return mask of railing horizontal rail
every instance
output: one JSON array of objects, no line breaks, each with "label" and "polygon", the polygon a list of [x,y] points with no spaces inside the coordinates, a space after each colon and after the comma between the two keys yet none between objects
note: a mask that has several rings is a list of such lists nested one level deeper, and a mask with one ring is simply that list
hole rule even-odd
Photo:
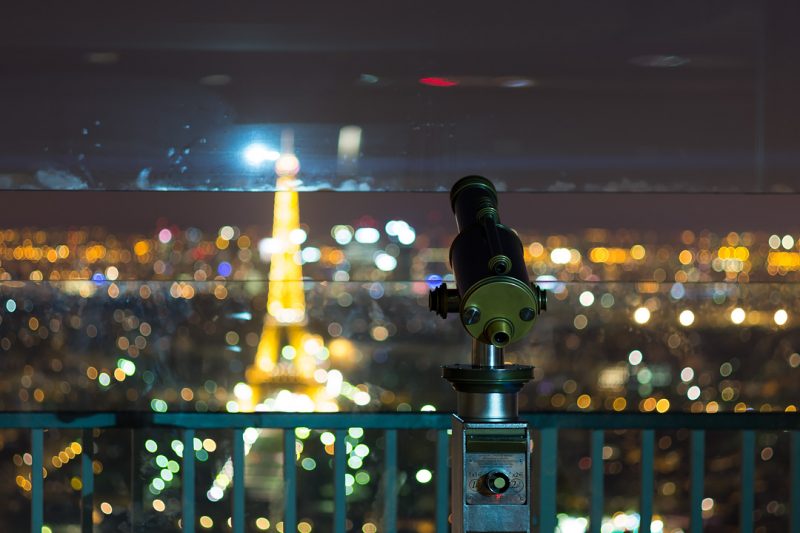
[{"label": "railing horizontal rail", "polygon": [[[353,427],[369,429],[450,429],[452,416],[447,413],[413,412],[399,413],[392,412],[304,413],[205,413],[183,412],[163,413],[141,412],[1,412],[0,417],[0,428],[37,429],[99,428],[114,427],[128,428],[147,427],[171,427],[200,430],[257,427],[283,429],[306,427],[313,429],[347,429]],[[631,412],[591,412],[587,413],[565,412],[538,412],[534,413],[521,413],[520,417],[534,428],[579,429],[656,429],[745,430],[800,430],[800,413],[732,413],[698,414],[677,412],[660,414]]]}]

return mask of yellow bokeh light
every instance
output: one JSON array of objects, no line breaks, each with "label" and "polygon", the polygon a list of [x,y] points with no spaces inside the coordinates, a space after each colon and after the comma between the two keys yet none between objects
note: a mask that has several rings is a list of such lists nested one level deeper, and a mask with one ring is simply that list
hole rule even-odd
[{"label": "yellow bokeh light", "polygon": [[534,242],[529,246],[528,250],[532,258],[536,259],[540,257],[544,254],[544,247],[538,242]]},{"label": "yellow bokeh light", "polygon": [[631,257],[635,260],[640,260],[644,258],[646,254],[646,249],[641,245],[638,244],[631,247],[630,252]]},{"label": "yellow bokeh light", "polygon": [[576,402],[579,408],[583,409],[587,409],[591,404],[591,397],[587,394],[583,394],[578,397],[577,402]]},{"label": "yellow bokeh light", "polygon": [[670,403],[668,399],[663,398],[659,400],[658,400],[656,404],[656,410],[660,413],[664,413],[668,411],[670,407]]},{"label": "yellow bokeh light", "polygon": [[377,341],[383,341],[387,339],[389,335],[388,329],[383,326],[378,326],[373,328],[371,332],[372,337]]},{"label": "yellow bokeh light", "polygon": [[650,397],[646,399],[641,403],[641,409],[646,412],[650,412],[656,409],[657,403],[656,399],[654,398]]}]

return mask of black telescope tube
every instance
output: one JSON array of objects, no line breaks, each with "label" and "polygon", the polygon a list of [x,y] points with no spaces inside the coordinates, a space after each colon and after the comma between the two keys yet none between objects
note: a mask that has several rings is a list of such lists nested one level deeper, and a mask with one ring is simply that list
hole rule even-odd
[{"label": "black telescope tube", "polygon": [[499,218],[496,213],[498,203],[496,190],[493,184],[486,178],[479,176],[468,176],[459,180],[451,189],[450,197],[451,201],[451,206],[454,212],[459,232],[479,221],[479,214],[487,207],[495,210],[495,222],[499,223]]},{"label": "black telescope tube", "polygon": [[451,205],[456,218],[459,234],[452,244],[450,252],[451,265],[454,271],[459,292],[463,296],[471,286],[490,276],[504,275],[512,277],[527,285],[529,280],[525,264],[522,244],[515,232],[501,224],[499,218],[497,193],[492,183],[487,179],[480,176],[468,176],[458,181],[451,189]]}]

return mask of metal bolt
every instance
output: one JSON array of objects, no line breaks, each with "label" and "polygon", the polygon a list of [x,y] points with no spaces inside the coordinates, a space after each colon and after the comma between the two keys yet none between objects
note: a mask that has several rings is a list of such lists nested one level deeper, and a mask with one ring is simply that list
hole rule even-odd
[{"label": "metal bolt", "polygon": [[462,315],[462,319],[466,325],[472,325],[476,323],[480,320],[480,310],[476,307],[469,307],[464,310]]},{"label": "metal bolt", "polygon": [[523,307],[519,312],[519,317],[524,321],[529,321],[533,320],[536,314],[535,310],[529,307]]}]

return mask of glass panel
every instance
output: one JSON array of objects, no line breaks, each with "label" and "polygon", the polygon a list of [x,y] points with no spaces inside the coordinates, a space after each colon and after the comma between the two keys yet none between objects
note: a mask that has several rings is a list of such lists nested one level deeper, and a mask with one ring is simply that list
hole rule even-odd
[{"label": "glass panel", "polygon": [[0,66],[4,73],[0,96],[0,187],[5,189],[180,190],[274,190],[273,164],[281,151],[297,153],[303,189],[442,191],[458,176],[484,172],[512,191],[666,191],[797,192],[797,138],[786,117],[798,111],[798,80],[792,68],[797,42],[793,7],[769,3],[730,3],[708,10],[691,1],[658,6],[522,4],[495,11],[478,6],[430,4],[391,12],[377,5],[350,11],[337,5],[315,7],[314,17],[290,4],[248,7],[244,12],[209,6],[144,8],[134,11],[72,5],[37,11],[16,7],[0,20]]},{"label": "glass panel", "polygon": [[[282,290],[299,292],[302,307],[283,309],[265,319],[267,285],[264,281],[144,282],[75,281],[71,282],[3,282],[0,286],[2,371],[5,376],[0,393],[0,407],[9,410],[155,410],[232,411],[257,409],[278,410],[417,410],[429,405],[441,410],[453,409],[453,395],[440,376],[439,365],[469,361],[469,340],[456,319],[441,320],[427,310],[427,282],[286,282]],[[521,399],[523,408],[666,411],[783,410],[800,402],[793,374],[800,364],[796,339],[798,284],[654,283],[546,283],[552,292],[547,312],[540,316],[529,338],[507,349],[507,360],[536,365],[538,375]]]}]

